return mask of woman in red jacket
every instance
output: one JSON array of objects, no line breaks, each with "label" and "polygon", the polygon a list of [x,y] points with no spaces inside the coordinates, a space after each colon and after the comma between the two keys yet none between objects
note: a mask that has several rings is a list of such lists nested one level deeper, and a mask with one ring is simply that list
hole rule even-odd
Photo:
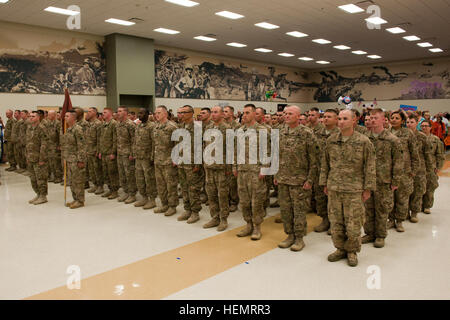
[{"label": "woman in red jacket", "polygon": [[432,134],[436,135],[442,141],[444,141],[445,136],[446,132],[446,127],[445,123],[442,122],[442,118],[441,116],[437,116],[436,119],[436,121],[432,123],[432,131],[431,129]]}]

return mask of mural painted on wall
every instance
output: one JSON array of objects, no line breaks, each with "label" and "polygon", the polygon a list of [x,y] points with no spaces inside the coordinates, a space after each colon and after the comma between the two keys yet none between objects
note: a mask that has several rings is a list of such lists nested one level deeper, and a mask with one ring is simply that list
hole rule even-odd
[{"label": "mural painted on wall", "polygon": [[67,85],[71,94],[80,95],[106,95],[106,77],[105,54],[102,40],[98,41],[64,36],[56,34],[38,33],[6,26],[0,29],[0,92],[15,93],[39,93],[62,94]]},{"label": "mural painted on wall", "polygon": [[331,71],[313,72],[311,78],[313,81],[312,86],[317,88],[314,94],[313,99],[318,102],[334,102],[341,96],[350,96],[353,101],[371,101],[376,98],[378,101],[383,100],[405,100],[428,99],[450,99],[450,60],[434,60],[434,62],[426,61],[420,63],[396,65],[385,65],[369,67],[365,67],[360,69],[342,69],[342,71]]},{"label": "mural painted on wall", "polygon": [[[305,99],[302,87],[309,86],[306,82],[306,73],[292,71],[271,66],[265,67],[256,65],[242,64],[210,58],[205,58],[183,54],[179,54],[156,49],[155,54],[156,96],[170,98],[212,99],[223,100],[270,101],[300,102]],[[275,98],[266,96],[267,91],[273,91]]]}]

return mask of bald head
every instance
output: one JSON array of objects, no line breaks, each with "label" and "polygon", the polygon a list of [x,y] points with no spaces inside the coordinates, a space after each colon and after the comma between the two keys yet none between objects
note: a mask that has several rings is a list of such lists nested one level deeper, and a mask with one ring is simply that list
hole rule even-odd
[{"label": "bald head", "polygon": [[13,117],[13,111],[10,109],[9,108],[6,112],[6,116],[9,120],[10,119]]},{"label": "bald head", "polygon": [[284,118],[285,122],[289,127],[293,128],[297,127],[300,123],[299,124],[299,119],[301,114],[301,110],[298,106],[292,105],[288,106],[284,109]]},{"label": "bald head", "polygon": [[50,110],[48,113],[48,119],[51,120],[55,120],[56,118],[56,111],[54,110]]}]

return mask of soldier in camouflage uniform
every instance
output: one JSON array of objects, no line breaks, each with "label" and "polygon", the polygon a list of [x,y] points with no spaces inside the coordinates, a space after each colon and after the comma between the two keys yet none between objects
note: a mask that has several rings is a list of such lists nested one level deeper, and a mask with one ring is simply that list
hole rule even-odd
[{"label": "soldier in camouflage uniform", "polygon": [[65,150],[65,158],[67,162],[67,167],[70,173],[71,179],[71,188],[72,196],[74,201],[66,203],[66,206],[72,209],[83,207],[85,202],[86,160],[86,151],[85,136],[82,128],[77,121],[77,112],[73,110],[68,110],[65,115],[65,119],[67,126],[64,136]]},{"label": "soldier in camouflage uniform", "polygon": [[[237,183],[237,179],[234,175],[230,175],[230,188],[229,192],[230,204],[229,211],[231,212],[235,212],[239,203],[238,188]],[[224,109],[224,122],[225,122],[229,125],[231,129],[236,130],[240,127],[240,124],[236,121],[234,119],[234,108],[231,106],[226,106]]]},{"label": "soldier in camouflage uniform", "polygon": [[[258,240],[262,237],[261,230],[261,225],[263,221],[264,213],[264,204],[266,200],[266,186],[264,177],[261,173],[261,169],[264,165],[258,160],[256,164],[250,164],[249,158],[252,151],[250,148],[250,138],[245,136],[245,143],[241,142],[239,138],[237,140],[237,146],[235,154],[237,160],[237,152],[238,148],[245,148],[245,156],[244,163],[239,163],[236,159],[233,165],[233,173],[238,179],[238,190],[244,220],[247,222],[247,226],[236,235],[239,237],[251,236],[251,240]],[[256,107],[252,104],[246,104],[244,108],[242,120],[243,126],[236,132],[243,132],[248,135],[252,130],[256,135],[256,148],[260,147],[259,138],[259,132],[267,129],[257,123],[255,119]],[[268,135],[268,140],[267,145],[270,149],[270,136]],[[256,155],[260,153],[257,150],[257,154],[252,154],[256,158],[260,158]]]},{"label": "soldier in camouflage uniform", "polygon": [[328,213],[331,224],[331,229],[333,244],[338,249],[327,257],[331,263],[347,257],[349,266],[358,265],[357,254],[361,248],[361,229],[364,218],[364,203],[370,196],[371,192],[376,190],[376,175],[375,152],[373,145],[367,137],[355,131],[353,124],[355,115],[349,110],[344,110],[339,113],[338,124],[341,133],[328,137],[322,159],[319,184],[324,187],[324,191],[328,196]]},{"label": "soldier in camouflage uniform", "polygon": [[[178,221],[186,221],[190,224],[196,222],[200,219],[199,214],[202,208],[201,204],[200,195],[203,184],[203,180],[204,178],[202,170],[202,164],[194,164],[194,154],[195,150],[194,141],[194,126],[199,125],[194,123],[193,118],[194,110],[191,106],[186,105],[178,110],[180,124],[178,128],[188,130],[190,137],[191,152],[187,156],[189,159],[189,163],[178,163],[178,174],[181,186],[183,199],[184,208],[185,212],[178,218]],[[184,149],[183,154],[179,156],[184,155]]]},{"label": "soldier in camouflage uniform", "polygon": [[102,162],[102,168],[104,179],[107,183],[110,190],[101,196],[106,197],[111,200],[118,197],[119,181],[117,162],[117,129],[116,131],[117,122],[112,117],[113,112],[111,108],[104,108],[103,115],[104,121],[101,129],[98,143],[99,147],[99,158]]},{"label": "soldier in camouflage uniform", "polygon": [[157,123],[153,130],[153,140],[155,172],[158,193],[161,203],[161,207],[154,208],[154,213],[165,213],[165,216],[170,216],[176,214],[176,208],[179,203],[177,191],[177,186],[178,182],[177,177],[177,169],[171,158],[171,153],[175,143],[171,140],[172,134],[177,128],[177,125],[173,122],[168,120],[168,112],[166,106],[157,106],[155,113]]},{"label": "soldier in camouflage uniform", "polygon": [[[338,111],[335,109],[327,109],[324,114],[324,127],[317,130],[316,129],[315,136],[319,145],[317,157],[318,161],[317,168],[317,174],[314,178],[314,185],[319,187],[320,162],[323,154],[327,139],[334,134],[339,134],[339,129],[337,128],[338,118]],[[316,211],[318,216],[322,217],[322,222],[317,226],[314,229],[315,232],[323,232],[327,231],[331,234],[330,228],[330,224],[328,216],[328,199],[327,195],[323,192],[323,188],[320,187],[315,189],[314,197],[316,206]]]},{"label": "soldier in camouflage uniform", "polygon": [[7,122],[5,127],[4,136],[4,140],[6,143],[6,148],[7,162],[8,160],[10,166],[6,169],[4,170],[9,171],[13,171],[17,170],[16,165],[17,167],[17,163],[15,159],[14,150],[14,143],[12,139],[12,131],[14,126],[17,121],[13,116],[13,111],[11,110],[7,110],[6,112]]},{"label": "soldier in camouflage uniform", "polygon": [[[226,130],[232,128],[223,120],[223,108],[219,106],[214,106],[211,111],[211,124],[206,127],[206,130],[213,129],[216,133],[220,132],[222,136],[216,136],[213,131],[206,131],[214,134],[204,141],[205,153],[204,164],[206,175],[206,190],[209,201],[209,210],[212,219],[202,227],[209,228],[216,227],[219,232],[224,231],[228,226],[228,218],[230,210],[229,205],[229,200],[230,180],[232,169],[231,164],[226,164]],[[222,158],[217,158],[216,150],[221,147],[222,151]],[[217,141],[215,139],[221,139],[221,142]],[[216,144],[220,144],[215,148]]]},{"label": "soldier in camouflage uniform", "polygon": [[87,129],[85,134],[86,148],[86,155],[88,166],[86,169],[86,173],[88,173],[90,180],[93,184],[92,188],[88,190],[88,193],[94,193],[98,195],[104,193],[104,178],[102,170],[102,161],[98,158],[99,148],[99,142],[101,133],[102,123],[97,116],[98,112],[96,107],[90,107],[86,115],[86,120],[89,125]]},{"label": "soldier in camouflage uniform", "polygon": [[399,138],[401,143],[401,148],[404,160],[403,163],[404,165],[402,178],[397,190],[394,191],[394,210],[390,213],[388,223],[388,229],[395,226],[396,230],[399,232],[405,232],[402,223],[408,216],[409,197],[413,193],[414,189],[413,179],[415,174],[411,168],[416,168],[420,165],[416,139],[414,134],[407,128],[402,127],[402,125],[406,119],[405,115],[401,111],[396,111],[391,114],[391,132]]},{"label": "soldier in camouflage uniform", "polygon": [[138,114],[140,122],[136,127],[135,132],[135,137],[132,150],[132,155],[135,160],[136,166],[136,181],[138,190],[142,197],[142,199],[134,204],[135,207],[142,207],[146,210],[151,209],[156,207],[155,199],[157,196],[154,162],[153,146],[154,142],[152,137],[153,133],[154,123],[148,121],[149,116],[149,112],[146,108],[141,108]]},{"label": "soldier in camouflage uniform", "polygon": [[61,183],[63,176],[61,161],[61,151],[59,147],[60,145],[60,137],[61,125],[60,121],[56,120],[56,111],[53,110],[49,111],[47,119],[43,123],[47,131],[47,135],[49,140],[49,153],[48,157],[49,177],[51,173],[54,176],[47,181],[52,182],[59,184]]},{"label": "soldier in camouflage uniform", "polygon": [[[262,126],[267,130],[268,134],[270,134],[272,127],[267,124],[264,122],[266,111],[264,108],[259,107],[257,108],[256,109],[255,118],[256,122]],[[264,177],[264,180],[266,184],[266,198],[264,206],[265,210],[265,212],[264,216],[266,216],[267,212],[267,207],[271,206],[270,205],[270,190],[272,186],[273,175],[272,177],[268,175]]]},{"label": "soldier in camouflage uniform", "polygon": [[25,143],[27,123],[27,119],[28,111],[24,110],[20,112],[20,117],[15,125],[14,125],[12,133],[12,138],[14,142],[15,148],[15,157],[18,164],[20,168],[15,172],[20,173],[25,173],[27,168],[25,156]]},{"label": "soldier in camouflage uniform", "polygon": [[423,198],[422,206],[424,214],[430,214],[433,206],[434,200],[434,193],[439,185],[437,172],[441,170],[444,164],[445,160],[445,148],[443,142],[436,136],[431,133],[431,123],[426,120],[421,123],[421,128],[428,140],[429,153],[430,157],[429,167],[426,168],[426,182],[427,180],[426,188],[426,192]]},{"label": "soldier in camouflage uniform", "polygon": [[[75,111],[77,116],[77,123],[82,129],[82,130],[84,137],[86,137],[87,131],[90,125],[89,124],[84,118],[84,111],[82,108],[78,107],[74,108]],[[85,175],[86,179],[85,184],[85,189],[90,189],[88,169],[88,164],[86,161],[85,166],[86,172],[87,174]]]},{"label": "soldier in camouflage uniform", "polygon": [[368,136],[370,132],[369,132],[368,128],[365,127],[358,124],[358,120],[359,120],[361,115],[359,111],[355,109],[351,109],[351,110],[355,115],[356,116],[354,122],[354,130],[358,132],[367,136]]},{"label": "soldier in camouflage uniform", "polygon": [[306,216],[310,209],[312,193],[312,187],[314,179],[317,175],[317,142],[312,131],[305,127],[299,124],[299,117],[301,113],[301,109],[297,106],[287,106],[285,109],[285,125],[280,131],[279,158],[280,156],[279,170],[275,177],[275,182],[278,186],[279,193],[278,197],[281,209],[281,214],[284,226],[284,230],[288,237],[277,245],[281,248],[289,248],[293,251],[301,251],[305,246],[303,239],[307,232],[307,225]]},{"label": "soldier in camouflage uniform", "polygon": [[45,128],[40,125],[40,119],[37,111],[32,111],[30,119],[30,125],[27,130],[26,135],[26,142],[27,166],[29,173],[31,184],[33,189],[37,195],[28,203],[38,205],[47,202],[48,186],[47,182],[48,174],[47,159],[48,153],[48,139]]},{"label": "soldier in camouflage uniform", "polygon": [[[210,121],[211,115],[211,111],[209,107],[202,107],[199,116],[199,120],[202,121],[202,137],[206,127],[210,124],[211,120]],[[201,169],[202,173],[202,178],[203,184],[200,196],[201,202],[206,204],[207,206],[208,204],[208,199],[206,191],[206,181],[205,176],[206,178],[204,167],[203,165]]]},{"label": "soldier in camouflage uniform", "polygon": [[371,131],[368,136],[374,146],[376,155],[376,190],[372,192],[371,197],[365,202],[365,217],[364,230],[366,235],[362,237],[362,243],[374,242],[374,247],[379,248],[385,247],[384,246],[387,235],[387,222],[389,214],[392,210],[394,205],[394,192],[400,184],[403,166],[403,156],[399,139],[388,130],[384,129],[384,124],[385,120],[384,113],[381,109],[375,109],[370,113]]},{"label": "soldier in camouflage uniform", "polygon": [[134,142],[136,126],[132,121],[128,119],[128,109],[125,107],[118,107],[118,117],[119,121],[117,125],[117,158],[119,173],[120,183],[125,194],[118,198],[118,202],[124,202],[128,204],[135,202],[137,189],[136,183],[135,166],[135,161],[132,155],[132,147]]}]

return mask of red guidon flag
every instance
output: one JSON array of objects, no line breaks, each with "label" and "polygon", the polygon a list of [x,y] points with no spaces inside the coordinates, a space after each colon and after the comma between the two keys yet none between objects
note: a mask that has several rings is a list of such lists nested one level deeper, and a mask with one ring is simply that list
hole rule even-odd
[{"label": "red guidon flag", "polygon": [[[68,88],[65,88],[65,96],[64,103],[62,108],[61,115],[62,127],[65,128],[64,123],[65,125],[65,115],[67,111],[72,110],[72,105],[70,97],[68,90]],[[65,129],[63,129],[63,130],[65,134]]]}]

